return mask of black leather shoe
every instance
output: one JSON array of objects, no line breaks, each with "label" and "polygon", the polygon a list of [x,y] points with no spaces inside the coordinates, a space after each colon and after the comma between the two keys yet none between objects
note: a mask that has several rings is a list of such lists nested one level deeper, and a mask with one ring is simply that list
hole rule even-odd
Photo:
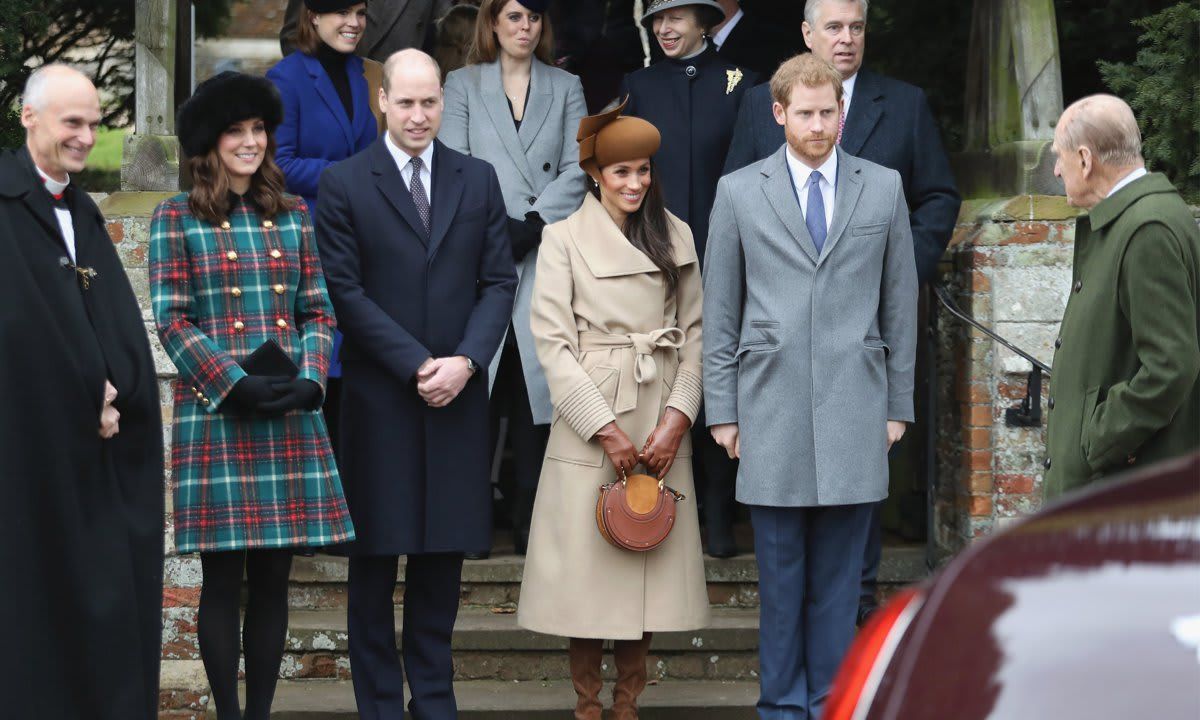
[{"label": "black leather shoe", "polygon": [[878,605],[872,598],[871,600],[861,601],[858,608],[857,614],[856,625],[860,628],[864,626],[872,614],[878,610]]},{"label": "black leather shoe", "polygon": [[490,552],[468,552],[463,555],[466,560],[485,560],[490,558]]},{"label": "black leather shoe", "polygon": [[714,529],[710,527],[707,534],[708,538],[707,549],[707,554],[711,557],[721,559],[726,559],[731,558],[739,554],[731,529],[727,529],[714,531]]}]

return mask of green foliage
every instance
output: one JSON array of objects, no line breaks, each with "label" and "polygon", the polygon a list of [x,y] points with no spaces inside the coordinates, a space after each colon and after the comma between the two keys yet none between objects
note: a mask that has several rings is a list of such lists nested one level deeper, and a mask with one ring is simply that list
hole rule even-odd
[{"label": "green foliage", "polygon": [[[119,126],[126,124],[133,110],[133,103],[135,3],[131,0],[0,0],[0,101],[0,146],[10,147],[21,142],[23,130],[9,110],[17,106],[25,83],[32,69],[46,63],[61,62],[74,64],[90,75],[101,92],[104,125]],[[196,3],[196,35],[206,37],[220,34],[228,23],[233,0],[203,0]]]},{"label": "green foliage", "polygon": [[1133,63],[1098,61],[1099,71],[1111,91],[1126,100],[1137,115],[1143,136],[1143,153],[1151,169],[1162,171],[1193,201],[1200,199],[1200,52],[1195,39],[1200,33],[1200,8],[1190,2],[1182,2],[1156,14],[1134,21],[1135,26],[1145,31],[1139,38],[1139,50]]}]

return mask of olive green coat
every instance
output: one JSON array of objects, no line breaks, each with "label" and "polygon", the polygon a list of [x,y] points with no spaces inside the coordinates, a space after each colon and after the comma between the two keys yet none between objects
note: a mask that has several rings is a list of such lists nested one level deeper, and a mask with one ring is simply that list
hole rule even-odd
[{"label": "olive green coat", "polygon": [[1150,174],[1131,183],[1100,202],[1077,222],[1072,286],[1054,356],[1047,438],[1048,453],[1044,486],[1047,499],[1121,470],[1176,456],[1200,448],[1200,316],[1198,286],[1200,279],[1200,230],[1188,207],[1164,175]]}]

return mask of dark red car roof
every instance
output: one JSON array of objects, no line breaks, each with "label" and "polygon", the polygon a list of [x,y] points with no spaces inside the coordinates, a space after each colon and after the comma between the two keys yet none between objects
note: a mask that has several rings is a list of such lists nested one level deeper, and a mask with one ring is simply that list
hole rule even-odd
[{"label": "dark red car roof", "polygon": [[1199,454],[1146,469],[1126,479],[1103,483],[1055,505],[1012,528],[985,539],[963,553],[929,583],[927,598],[893,657],[868,716],[873,720],[1079,719],[1126,718],[1157,720],[1200,718],[1200,486]]}]

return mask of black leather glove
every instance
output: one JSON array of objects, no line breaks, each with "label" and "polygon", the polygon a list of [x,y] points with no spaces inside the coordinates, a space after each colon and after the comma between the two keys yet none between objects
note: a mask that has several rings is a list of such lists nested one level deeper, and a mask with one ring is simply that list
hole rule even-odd
[{"label": "black leather glove", "polygon": [[520,220],[508,217],[508,228],[514,262],[520,262],[528,253],[537,248],[541,241],[542,233],[545,223],[537,212],[530,212],[526,214],[525,220]]},{"label": "black leather glove", "polygon": [[288,381],[287,376],[267,376],[247,375],[238,381],[233,387],[222,405],[222,409],[227,409],[236,414],[250,414],[256,412],[261,405],[279,398],[280,393],[272,387],[275,383]]},{"label": "black leather glove", "polygon": [[321,385],[311,380],[298,378],[291,380],[285,380],[272,383],[271,387],[279,394],[278,398],[259,405],[258,411],[269,414],[279,414],[296,410],[314,411],[320,408],[323,399]]}]

